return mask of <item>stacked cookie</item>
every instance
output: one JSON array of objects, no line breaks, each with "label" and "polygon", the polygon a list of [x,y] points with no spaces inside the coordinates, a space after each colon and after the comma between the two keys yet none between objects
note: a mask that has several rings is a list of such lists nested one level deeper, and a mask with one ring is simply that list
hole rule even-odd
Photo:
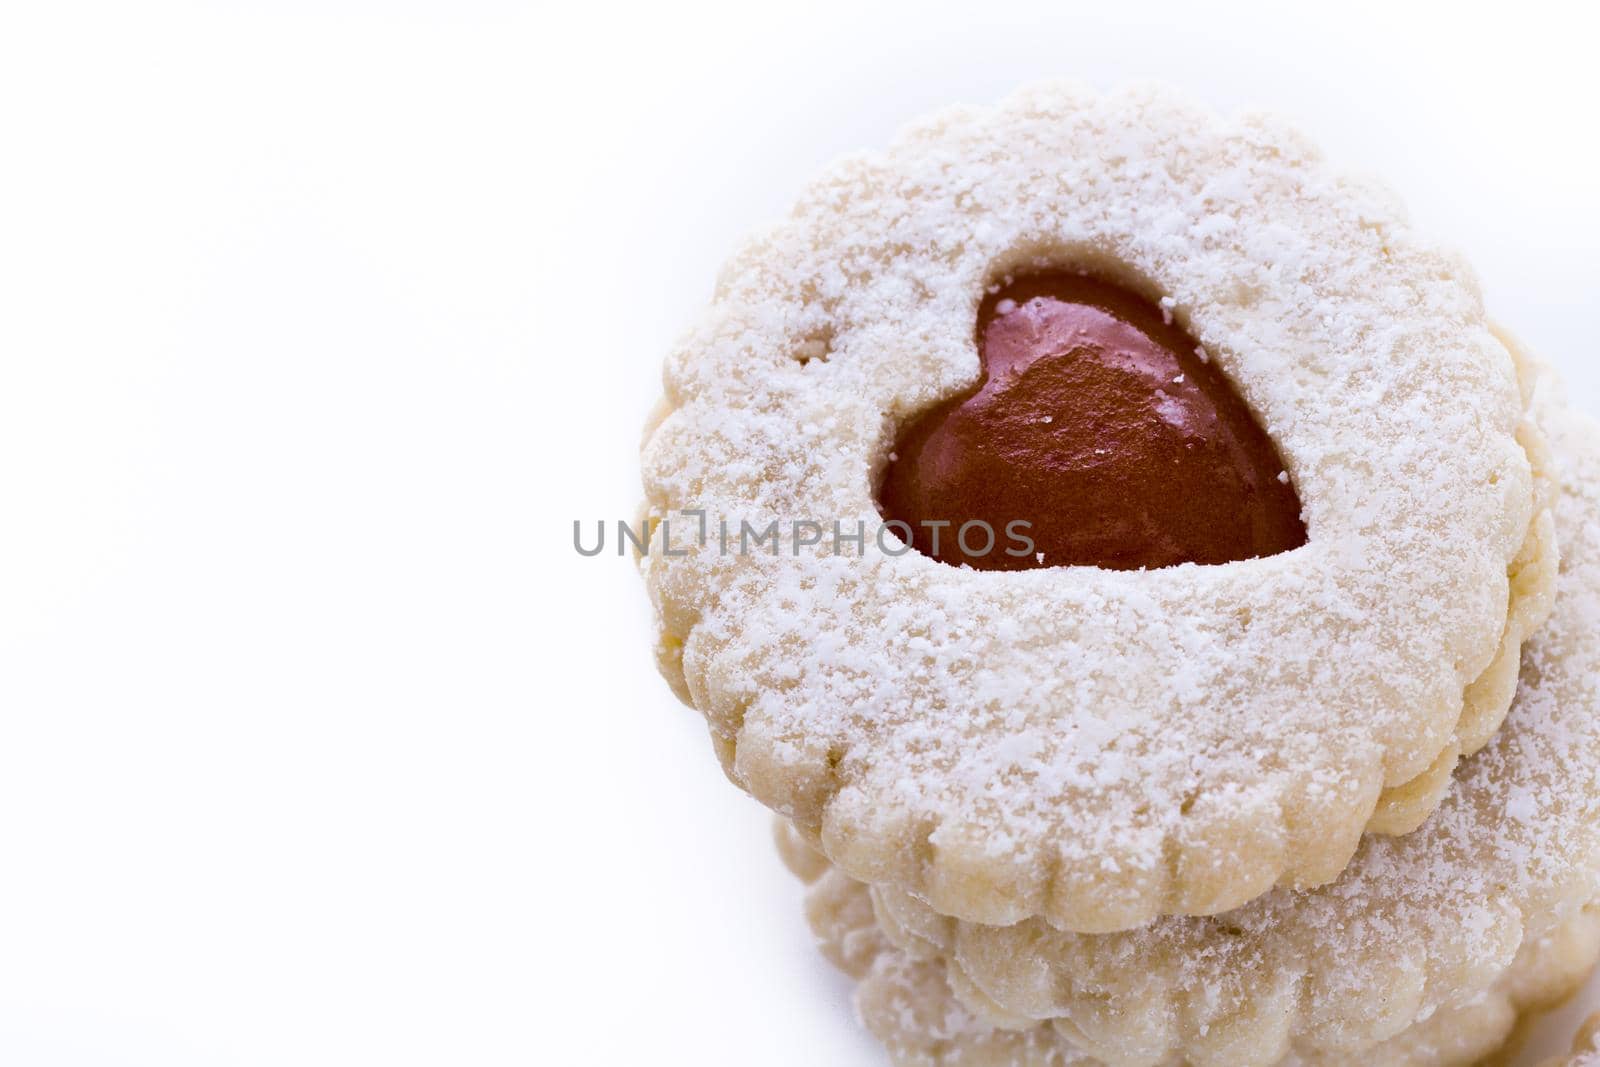
[{"label": "stacked cookie", "polygon": [[1545,1062],[1544,1067],[1600,1067],[1600,1013],[1587,1018],[1573,1041],[1571,1056],[1565,1058],[1557,1057]]},{"label": "stacked cookie", "polygon": [[[1600,679],[1600,436],[1561,403],[1551,380],[1487,322],[1470,271],[1414,233],[1382,191],[1331,171],[1302,140],[1264,119],[1221,120],[1159,92],[1093,93],[1045,85],[992,109],[949,112],[907,131],[886,153],[846,161],[808,189],[790,217],[752,241],[726,268],[709,311],[668,360],[667,395],[643,449],[648,513],[658,532],[640,561],[659,621],[658,663],[679,694],[704,713],[728,777],[779,813],[783,855],[808,885],[808,913],[825,953],[860,980],[858,1008],[896,1062],[910,1064],[1467,1063],[1499,1045],[1517,1018],[1574,988],[1600,951]],[[776,535],[728,546],[727,527]]]}]

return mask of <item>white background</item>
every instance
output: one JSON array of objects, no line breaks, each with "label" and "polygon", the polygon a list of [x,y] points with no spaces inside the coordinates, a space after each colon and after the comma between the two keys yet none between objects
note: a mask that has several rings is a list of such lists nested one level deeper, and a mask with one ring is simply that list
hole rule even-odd
[{"label": "white background", "polygon": [[[905,120],[943,103],[991,101],[1033,77],[1165,78],[1223,110],[1262,105],[1295,116],[1337,161],[1387,176],[1426,227],[1458,243],[1480,269],[1493,310],[1566,371],[1576,402],[1600,412],[1593,296],[1599,284],[1594,16],[1541,5],[1270,5],[1225,11],[1215,3],[734,4],[730,7],[284,2],[246,6],[7,4],[0,16],[0,1064],[547,1064],[850,1065],[882,1062],[848,1016],[848,986],[811,952],[795,886],[770,853],[766,815],[721,779],[697,716],[676,704],[648,664],[644,595],[627,560],[576,556],[571,521],[631,516],[637,494],[636,443],[665,348],[704,300],[717,265],[742,232],[780,212],[806,178],[840,152],[880,144]],[[1570,1034],[1572,1011],[1537,1038],[1552,1049]]]}]

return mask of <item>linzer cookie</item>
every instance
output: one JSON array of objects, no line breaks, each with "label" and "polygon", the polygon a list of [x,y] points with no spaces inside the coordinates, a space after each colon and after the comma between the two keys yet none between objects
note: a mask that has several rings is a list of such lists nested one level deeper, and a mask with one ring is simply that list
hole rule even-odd
[{"label": "linzer cookie", "polygon": [[1046,84],[991,108],[951,110],[907,130],[888,150],[844,161],[808,187],[788,217],[747,244],[722,273],[709,309],[667,360],[665,396],[642,453],[651,537],[641,563],[656,615],[660,669],[705,718],[729,778],[796,824],[840,869],[966,921],[1007,924],[1038,916],[1062,930],[1114,932],[1166,915],[1222,913],[1274,888],[1323,885],[1345,868],[1363,829],[1405,834],[1437,805],[1458,759],[1491,737],[1510,702],[1522,640],[1548,611],[1555,563],[1547,473],[1506,344],[1489,327],[1471,271],[1413,231],[1385,194],[1339,175],[1292,132],[1259,117],[1223,120],[1154,90],[1106,95]]},{"label": "linzer cookie", "polygon": [[[1529,1010],[1579,982],[1594,958],[1594,916],[1572,925],[1600,888],[1600,427],[1559,408],[1546,389],[1536,406],[1553,439],[1564,486],[1556,517],[1564,555],[1554,615],[1530,642],[1511,715],[1490,743],[1462,766],[1447,797],[1423,827],[1403,837],[1368,836],[1338,881],[1310,892],[1279,889],[1222,916],[1164,918],[1140,930],[1097,935],[1064,933],[1035,918],[1009,927],[986,927],[945,918],[899,891],[871,887],[794,861],[799,835],[784,843],[791,865],[816,884],[808,906],[834,957],[862,976],[862,1014],[905,1062],[1010,1062],[973,1051],[971,1059],[949,1058],[941,1050],[967,1046],[1018,1051],[1018,1062],[1075,1062],[1074,1055],[1114,1064],[1272,1064],[1292,1055],[1309,1062],[1467,1063],[1506,1034],[1512,1009]],[[1589,937],[1575,967],[1564,949],[1579,932]],[[960,1036],[940,1031],[941,1020],[959,1020]]]}]

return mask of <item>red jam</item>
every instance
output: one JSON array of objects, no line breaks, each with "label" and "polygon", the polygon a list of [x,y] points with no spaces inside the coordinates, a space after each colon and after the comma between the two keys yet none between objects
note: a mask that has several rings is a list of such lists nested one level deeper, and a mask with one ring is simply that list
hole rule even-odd
[{"label": "red jam", "polygon": [[1008,570],[1045,566],[1090,565],[1113,569],[1157,568],[1188,562],[1211,564],[1277,554],[1306,542],[1300,502],[1273,444],[1219,369],[1200,354],[1197,343],[1146,299],[1120,286],[1076,273],[1052,272],[1020,278],[983,300],[976,324],[983,374],[976,389],[927,412],[904,428],[878,494],[883,517],[909,525],[912,547],[945,563]]}]

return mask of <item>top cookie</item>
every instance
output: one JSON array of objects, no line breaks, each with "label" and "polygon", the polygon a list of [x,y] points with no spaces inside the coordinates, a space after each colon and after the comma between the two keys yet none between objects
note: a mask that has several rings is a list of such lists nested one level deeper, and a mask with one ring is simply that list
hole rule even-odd
[{"label": "top cookie", "polygon": [[[729,777],[801,827],[850,876],[907,890],[947,915],[990,924],[1041,916],[1065,930],[1114,931],[1166,914],[1218,913],[1282,884],[1320,885],[1342,870],[1387,787],[1395,804],[1384,829],[1407,830],[1435,802],[1458,751],[1478,746],[1504,715],[1521,637],[1548,608],[1553,555],[1546,492],[1524,445],[1538,452],[1508,351],[1489,329],[1471,273],[1411,231],[1393,201],[1329,170],[1296,136],[1256,116],[1226,122],[1154,90],[1095,95],[1052,84],[1024,91],[996,108],[951,110],[905,132],[885,153],[846,160],[806,189],[790,217],[752,241],[727,267],[708,312],[667,361],[665,406],[643,449],[647,510],[660,524],[641,563],[658,617],[662,672],[706,717]],[[982,374],[973,330],[985,293],[1015,275],[1083,271],[1143,295],[1197,341],[1273,443],[1301,503],[1306,543],[1265,558],[1131,570],[1066,565],[1007,572],[951,566],[882,535],[877,492],[900,434],[925,411],[973,389]],[[738,545],[742,523],[764,532],[776,521],[780,542]]]}]

